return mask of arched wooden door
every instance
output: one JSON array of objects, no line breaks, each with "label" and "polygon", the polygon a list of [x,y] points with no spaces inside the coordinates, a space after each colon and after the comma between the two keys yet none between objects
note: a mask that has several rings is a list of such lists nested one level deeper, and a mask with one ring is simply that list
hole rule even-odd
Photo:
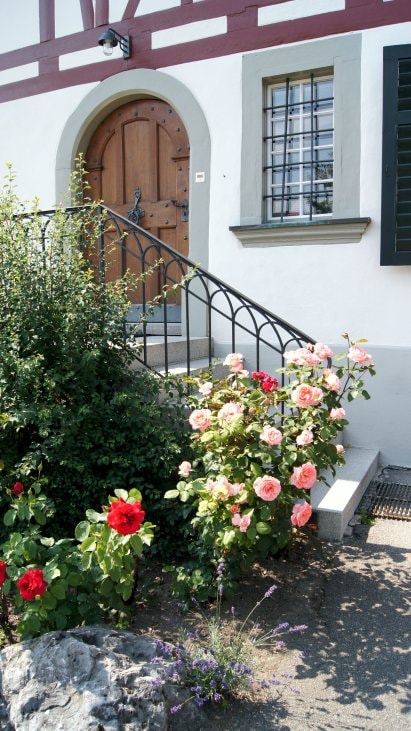
[{"label": "arched wooden door", "polygon": [[[162,100],[154,99],[139,99],[123,105],[111,112],[95,131],[90,141],[86,155],[86,166],[91,190],[87,193],[95,200],[102,200],[107,207],[136,222],[142,227],[183,254],[188,254],[189,144],[187,133],[181,120],[172,107]],[[158,274],[154,274],[146,282],[146,297],[151,300],[160,290],[162,283]],[[108,268],[108,276],[112,280],[122,274],[120,256],[111,257]],[[138,273],[135,257],[127,256],[126,267]],[[179,279],[178,269],[174,266],[174,276]],[[154,261],[156,257],[153,251],[150,261]]]}]

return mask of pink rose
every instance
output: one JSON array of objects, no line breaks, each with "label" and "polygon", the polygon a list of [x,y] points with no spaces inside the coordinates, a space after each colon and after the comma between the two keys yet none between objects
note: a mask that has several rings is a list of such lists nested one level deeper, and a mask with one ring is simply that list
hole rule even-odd
[{"label": "pink rose", "polygon": [[281,485],[278,479],[267,475],[262,476],[264,477],[259,477],[254,481],[253,486],[256,493],[262,500],[267,501],[272,501],[276,499],[281,491]]},{"label": "pink rose", "polygon": [[232,353],[227,355],[222,365],[228,366],[233,373],[243,370],[244,364],[244,359],[242,354],[238,353]]},{"label": "pink rose", "polygon": [[319,362],[319,357],[307,348],[299,348],[293,351],[289,351],[284,354],[284,357],[287,362],[292,364],[304,366],[304,365],[313,366],[317,365]]},{"label": "pink rose", "polygon": [[239,414],[242,414],[243,410],[242,406],[234,402],[228,402],[220,409],[217,416],[220,421],[225,421],[229,422]]},{"label": "pink rose", "polygon": [[191,462],[187,461],[183,461],[179,466],[179,475],[182,476],[188,476],[192,468]]},{"label": "pink rose", "polygon": [[283,438],[281,431],[274,427],[268,425],[264,425],[263,429],[260,435],[260,439],[265,442],[270,446],[274,446],[280,444]]},{"label": "pink rose", "polygon": [[242,516],[241,517],[239,513],[235,513],[232,518],[232,521],[231,521],[234,526],[239,527],[240,532],[246,532],[249,526],[250,526],[251,520],[250,516],[246,515]]},{"label": "pink rose", "polygon": [[316,343],[314,346],[314,352],[318,357],[321,360],[327,360],[327,359],[332,357],[333,355],[333,351],[326,345],[322,343]]},{"label": "pink rose", "polygon": [[344,419],[346,414],[344,408],[340,407],[335,407],[331,409],[330,414],[329,416],[330,420],[334,421],[342,419]]},{"label": "pink rose", "polygon": [[320,387],[314,387],[308,384],[299,384],[296,388],[291,394],[291,398],[298,407],[313,406],[317,405],[321,402],[323,398],[323,393]]},{"label": "pink rose", "polygon": [[293,526],[301,527],[307,523],[312,514],[312,509],[310,504],[305,501],[294,504],[291,517],[291,522]]},{"label": "pink rose", "polygon": [[313,442],[313,435],[311,429],[305,429],[297,436],[296,441],[297,445],[300,446],[304,446]]},{"label": "pink rose", "polygon": [[355,345],[350,347],[348,354],[348,358],[354,362],[360,364],[364,364],[368,361],[372,361],[372,356],[367,353],[363,348],[357,345]]},{"label": "pink rose", "polygon": [[204,382],[204,383],[200,385],[199,390],[200,393],[204,396],[209,396],[213,388],[213,383],[211,382]]},{"label": "pink rose", "polygon": [[310,489],[315,483],[317,479],[317,472],[315,466],[311,463],[306,463],[299,467],[294,467],[293,473],[290,479],[291,483],[296,487],[300,489]]},{"label": "pink rose", "polygon": [[219,478],[215,481],[208,479],[206,486],[206,489],[211,493],[214,498],[219,499],[223,499],[227,498],[232,494],[231,491],[232,486],[226,478],[222,477],[223,478]]},{"label": "pink rose", "polygon": [[234,496],[239,495],[237,494],[245,489],[245,484],[243,483],[234,483],[230,485],[230,496]]},{"label": "pink rose", "polygon": [[192,412],[189,418],[189,422],[193,429],[203,431],[209,427],[211,423],[211,411],[208,409],[197,409]]},{"label": "pink rose", "polygon": [[337,392],[339,391],[341,386],[339,377],[330,369],[325,369],[324,374],[325,386],[327,390]]},{"label": "pink rose", "polygon": [[345,450],[343,445],[341,444],[337,444],[336,446],[336,450],[339,455],[340,455],[344,454]]}]

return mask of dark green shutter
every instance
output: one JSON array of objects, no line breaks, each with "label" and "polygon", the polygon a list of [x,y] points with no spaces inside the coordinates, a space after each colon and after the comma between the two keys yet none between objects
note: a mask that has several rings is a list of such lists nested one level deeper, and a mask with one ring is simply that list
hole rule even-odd
[{"label": "dark green shutter", "polygon": [[383,110],[382,189],[381,230],[381,265],[411,264],[411,45],[384,47]]}]

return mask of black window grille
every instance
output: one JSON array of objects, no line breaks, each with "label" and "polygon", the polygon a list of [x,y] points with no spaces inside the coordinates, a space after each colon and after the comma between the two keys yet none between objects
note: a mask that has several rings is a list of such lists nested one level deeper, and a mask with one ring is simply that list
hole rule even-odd
[{"label": "black window grille", "polygon": [[333,182],[334,104],[333,77],[315,77],[313,73],[309,78],[301,80],[287,79],[278,84],[272,84],[267,87],[267,105],[264,109],[266,134],[264,138],[265,150],[265,163],[264,172],[266,184],[266,221],[287,219],[293,217],[312,219],[318,216],[331,215],[333,207]]},{"label": "black window grille", "polygon": [[381,224],[381,265],[411,264],[411,45],[401,45],[384,48],[383,111],[382,187]]}]

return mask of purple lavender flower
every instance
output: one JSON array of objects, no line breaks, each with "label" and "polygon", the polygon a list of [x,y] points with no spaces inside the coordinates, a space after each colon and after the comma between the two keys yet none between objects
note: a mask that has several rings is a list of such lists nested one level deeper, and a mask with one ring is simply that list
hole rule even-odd
[{"label": "purple lavender flower", "polygon": [[182,704],[178,704],[180,705],[173,706],[170,710],[171,714],[174,714],[180,711],[182,707]]},{"label": "purple lavender flower", "polygon": [[278,587],[276,585],[272,585],[265,593],[264,595],[264,599],[265,599],[269,598]]},{"label": "purple lavender flower", "polygon": [[303,625],[298,625],[289,628],[289,632],[292,633],[300,632],[300,633],[305,631],[308,627],[307,625],[301,624]]},{"label": "purple lavender flower", "polygon": [[225,570],[225,564],[220,562],[217,567],[217,573],[221,575],[222,574],[223,574]]}]

